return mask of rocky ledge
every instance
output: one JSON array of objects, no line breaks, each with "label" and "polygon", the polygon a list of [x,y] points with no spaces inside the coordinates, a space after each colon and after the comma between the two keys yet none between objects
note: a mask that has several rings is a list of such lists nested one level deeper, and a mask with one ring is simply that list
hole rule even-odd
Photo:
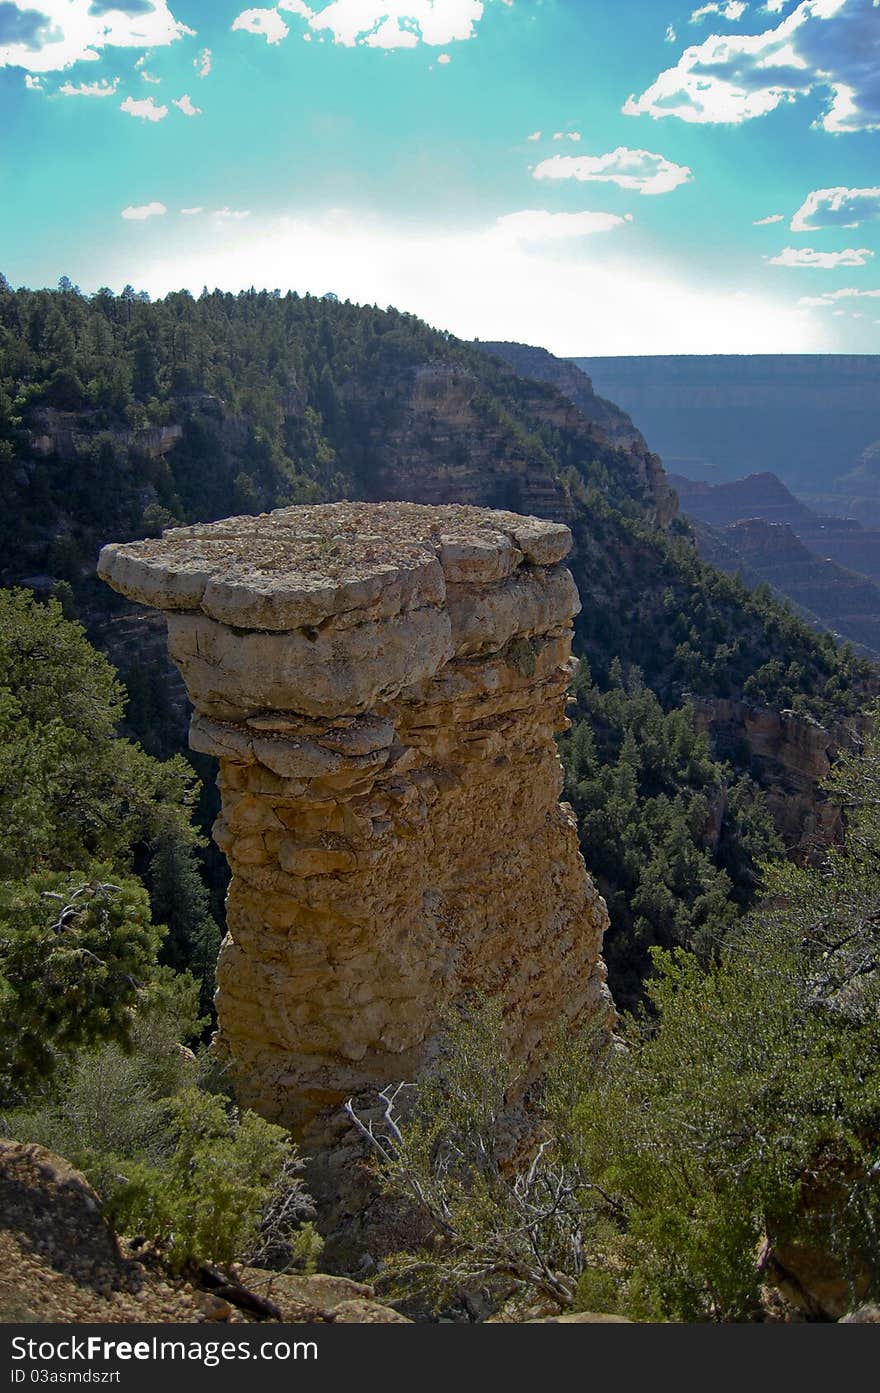
[{"label": "rocky ledge", "polygon": [[600,953],[607,915],[579,854],[574,815],[559,799],[563,780],[553,736],[566,725],[572,618],[580,608],[576,588],[564,561],[572,539],[565,525],[474,507],[341,503],[292,509],[169,531],[160,539],[103,548],[98,574],[128,597],[166,611],[170,646],[195,708],[190,742],[219,759],[222,812],[213,832],[233,869],[218,977],[219,1046],[229,1053],[241,1101],[326,1145],[328,1123],[348,1096],[416,1075],[434,1053],[447,1009],[479,990],[504,1002],[508,1051],[534,1073],[560,1026],[613,1018]]}]

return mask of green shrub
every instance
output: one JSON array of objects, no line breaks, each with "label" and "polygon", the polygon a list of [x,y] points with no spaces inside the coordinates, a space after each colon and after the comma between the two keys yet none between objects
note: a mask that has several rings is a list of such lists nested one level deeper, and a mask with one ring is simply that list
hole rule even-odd
[{"label": "green shrub", "polygon": [[277,1185],[283,1181],[300,1199],[290,1220],[300,1221],[311,1209],[296,1171],[296,1157],[287,1132],[252,1113],[228,1109],[221,1097],[188,1088],[167,1103],[175,1147],[162,1167],[137,1161],[125,1162],[106,1202],[105,1213],[118,1232],[143,1235],[160,1249],[171,1268],[178,1271],[200,1260],[224,1264],[247,1256],[257,1247],[261,1226]]}]

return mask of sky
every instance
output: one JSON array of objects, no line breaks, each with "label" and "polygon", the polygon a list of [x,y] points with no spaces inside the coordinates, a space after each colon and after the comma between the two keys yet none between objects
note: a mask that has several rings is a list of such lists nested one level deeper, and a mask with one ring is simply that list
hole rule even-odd
[{"label": "sky", "polygon": [[86,292],[129,284],[156,297],[174,289],[291,289],[410,311],[464,338],[515,339],[565,355],[880,351],[880,0],[450,0],[286,0],[247,9],[239,0],[0,0],[0,269],[14,285],[54,286],[64,274]]}]

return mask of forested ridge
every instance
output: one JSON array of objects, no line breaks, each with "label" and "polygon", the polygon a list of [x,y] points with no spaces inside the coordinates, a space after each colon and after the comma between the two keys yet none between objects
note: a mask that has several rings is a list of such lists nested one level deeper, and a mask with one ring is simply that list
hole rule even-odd
[{"label": "forested ridge", "polygon": [[[571,732],[561,740],[567,795],[577,811],[585,860],[608,901],[612,922],[605,949],[619,1005],[636,1008],[648,992],[650,1020],[665,1012],[686,1041],[691,1035],[669,1002],[694,998],[744,932],[742,916],[759,904],[767,861],[785,852],[764,798],[765,772],[745,748],[721,759],[697,724],[689,699],[742,701],[831,724],[860,713],[877,685],[873,669],[773,601],[698,561],[685,523],[658,515],[655,469],[638,450],[616,447],[551,386],[525,381],[485,354],[400,312],[269,292],[174,294],[155,304],[131,288],[86,297],[64,280],[57,291],[13,290],[0,280],[0,628],[0,802],[5,816],[0,855],[0,1082],[10,1127],[77,1152],[125,1221],[190,1235],[174,1262],[216,1242],[215,1221],[179,1183],[189,1158],[227,1149],[244,1249],[252,1250],[297,1162],[273,1130],[239,1116],[206,1061],[192,1070],[173,1052],[182,1035],[196,1043],[209,1033],[213,963],[221,930],[223,867],[205,845],[215,805],[185,752],[183,711],[161,638],[93,576],[100,544],[156,534],[165,527],[301,502],[380,497],[459,498],[564,517],[575,535],[572,565],[583,602],[575,644],[581,656]],[[703,1254],[673,1276],[662,1267],[670,1255],[648,1220],[638,1243],[602,1247],[601,1273],[627,1268],[631,1309],[700,1319],[753,1316],[758,1298],[744,1256],[757,1218],[740,1233],[723,1295],[706,1294]],[[121,1096],[119,1126],[97,1139],[84,1123],[97,1060]],[[708,1178],[693,1199],[727,1245],[734,1180],[722,1194]],[[309,1262],[314,1239],[298,1201],[281,1249]],[[135,1113],[150,1105],[156,1143],[142,1167]],[[835,1113],[856,1155],[866,1118],[846,1113],[845,1098]],[[626,1183],[644,1208],[629,1153],[607,1187]],[[247,1158],[262,1147],[271,1162],[247,1189]],[[600,1140],[581,1131],[581,1165],[594,1166]],[[766,998],[766,1050],[783,1007]],[[795,1169],[817,1137],[806,1130],[792,1152]],[[86,634],[120,661],[122,682]],[[193,1087],[217,1102],[180,1105]],[[728,990],[743,997],[752,988],[733,973]],[[809,971],[805,981],[796,1009],[809,1013]],[[668,1200],[686,1226],[687,1196]],[[661,955],[672,948],[688,952],[687,967]],[[875,1048],[861,1011],[857,1039]],[[750,1172],[761,1195],[763,1153]],[[648,1091],[647,1075],[633,1074],[631,1087]]]},{"label": "forested ridge", "polygon": [[[638,448],[617,448],[551,385],[524,380],[499,361],[405,313],[275,292],[177,292],[156,303],[131,288],[84,297],[64,278],[57,291],[0,289],[0,564],[6,585],[33,578],[40,594],[51,591],[117,661],[129,696],[124,730],[159,757],[185,750],[185,713],[160,635],[119,625],[128,608],[93,576],[102,542],[157,534],[164,527],[302,502],[364,497],[459,498],[564,516],[576,536],[572,565],[584,605],[577,623],[577,650],[587,660],[593,696],[581,680],[578,712],[588,729],[563,744],[569,795],[579,815],[584,852],[610,902],[612,981],[626,1000],[638,995],[649,943],[689,942],[714,905],[724,924],[751,901],[756,859],[776,846],[747,752],[729,769],[694,731],[686,698],[741,697],[758,705],[790,707],[827,722],[857,711],[872,683],[870,666],[816,633],[762,592],[754,592],[698,561],[686,526],[674,517],[656,526],[659,465]],[[193,900],[192,870],[207,874],[213,918],[221,918],[225,866],[212,848],[203,846],[186,867],[168,846],[154,853],[157,873],[177,887],[172,898],[155,882],[154,905],[165,918],[181,919],[168,905]],[[659,802],[650,770],[656,748],[645,700],[691,733],[707,772],[699,801],[687,770],[663,773]],[[600,738],[586,772],[585,751],[599,698],[616,704],[618,722],[628,731],[625,763],[636,748],[642,776],[620,780],[620,751]],[[607,813],[613,805],[630,841],[647,816],[652,831],[618,859],[606,852]],[[201,793],[198,816],[206,832],[217,809],[211,783]],[[710,786],[716,826],[700,814]],[[658,846],[678,847],[676,854],[659,860]],[[419,399],[423,378],[430,384],[427,405]],[[194,931],[177,924],[177,940]]]}]

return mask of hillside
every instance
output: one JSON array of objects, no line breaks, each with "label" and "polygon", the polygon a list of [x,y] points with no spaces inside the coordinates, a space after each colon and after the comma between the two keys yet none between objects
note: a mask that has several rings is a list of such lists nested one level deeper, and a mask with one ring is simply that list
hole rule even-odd
[{"label": "hillside", "polygon": [[873,494],[875,490],[843,483],[865,449],[880,438],[880,357],[865,355],[754,355],[747,356],[719,355],[663,357],[576,358],[572,360],[591,377],[598,392],[613,399],[630,415],[672,472],[719,483],[753,472],[773,471],[789,487],[804,495]]},{"label": "hillside", "polygon": [[760,518],[767,522],[785,524],[817,556],[830,558],[840,565],[880,583],[880,529],[863,525],[852,517],[845,518],[816,510],[797,497],[773,473],[763,473],[720,484],[694,481],[673,473],[668,480],[676,490],[684,514],[715,527],[724,527],[751,518]]},{"label": "hillside", "polygon": [[[621,766],[623,835],[637,837],[631,856],[607,862],[600,886],[613,905],[610,960],[625,999],[638,992],[651,941],[668,942],[683,931],[670,905],[695,906],[699,922],[729,899],[735,913],[754,895],[757,860],[771,845],[753,780],[765,790],[787,843],[804,851],[834,829],[817,810],[816,772],[834,755],[841,720],[861,707],[875,680],[872,671],[776,604],[701,562],[658,460],[621,411],[596,397],[587,377],[541,351],[498,346],[521,370],[399,312],[267,292],[174,294],[155,304],[129,290],[84,298],[72,290],[0,292],[0,533],[3,582],[57,595],[119,667],[130,694],[126,729],[163,757],[185,748],[187,707],[179,681],[165,658],[163,626],[98,583],[93,568],[101,544],[157,535],[165,527],[302,503],[350,498],[502,507],[570,524],[574,538],[571,567],[582,599],[574,646],[585,663],[576,720],[605,730],[594,752],[565,753],[588,866],[600,857],[611,787],[601,771]],[[750,742],[751,710],[797,710],[775,745]],[[205,782],[198,817],[206,831],[218,811],[210,761],[193,757]],[[797,721],[822,722],[823,756],[804,765]],[[214,851],[205,853],[215,919],[221,917],[226,868]],[[679,722],[671,762],[645,732],[667,719]],[[724,759],[702,752],[688,704],[696,701],[710,741],[720,740]],[[644,893],[636,926],[626,906],[647,876],[663,883],[663,895]],[[594,710],[606,691],[613,706],[599,718]],[[628,774],[635,748],[639,751],[635,781]],[[739,737],[731,728],[731,710],[739,711]]]},{"label": "hillside", "polygon": [[774,474],[762,474],[725,484],[712,485],[675,475],[669,477],[678,494],[683,512],[697,523],[696,534],[700,555],[729,574],[741,573],[748,585],[769,584],[778,594],[791,600],[806,618],[876,655],[880,638],[880,531],[864,528],[857,522],[815,513],[792,494]]}]

